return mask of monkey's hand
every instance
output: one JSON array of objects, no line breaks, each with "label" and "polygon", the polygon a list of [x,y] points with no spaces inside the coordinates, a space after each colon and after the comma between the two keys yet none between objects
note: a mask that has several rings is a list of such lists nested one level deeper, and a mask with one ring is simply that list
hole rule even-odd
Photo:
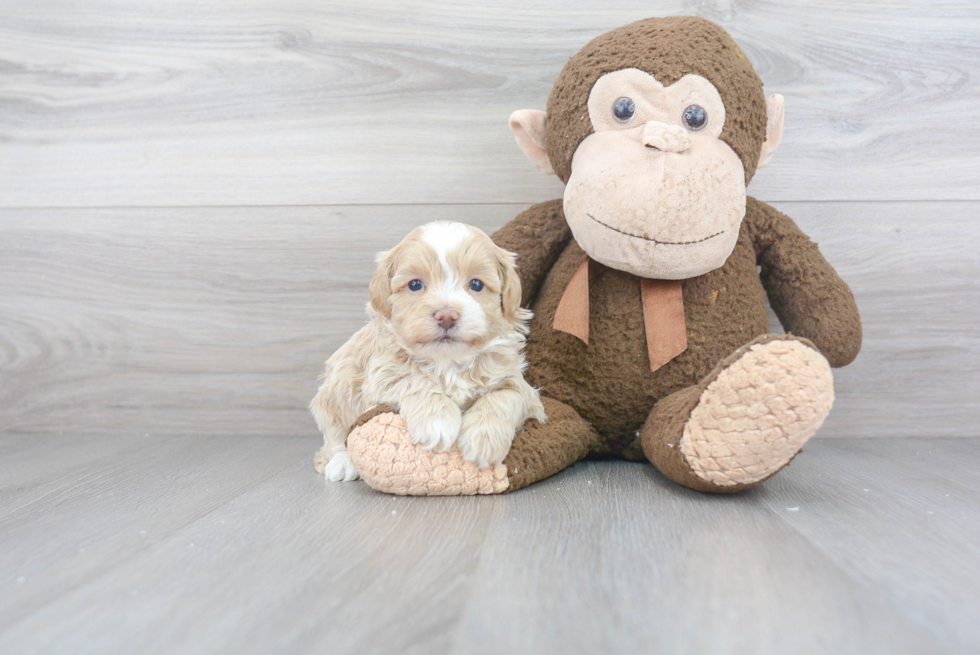
[{"label": "monkey's hand", "polygon": [[850,289],[820,252],[816,244],[788,217],[762,202],[748,198],[746,220],[753,231],[761,277],[772,307],[785,329],[791,334],[804,337],[813,342],[834,368],[853,362],[861,347],[862,331],[860,318],[854,297]]}]

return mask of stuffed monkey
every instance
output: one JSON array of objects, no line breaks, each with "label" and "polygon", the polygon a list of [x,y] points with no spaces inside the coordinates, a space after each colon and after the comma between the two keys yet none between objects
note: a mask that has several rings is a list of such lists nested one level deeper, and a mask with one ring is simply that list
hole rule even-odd
[{"label": "stuffed monkey", "polygon": [[[377,490],[415,494],[496,493],[517,490],[591,456],[647,460],[672,481],[703,492],[732,493],[757,485],[784,468],[822,424],[833,403],[832,369],[852,362],[861,347],[861,324],[852,292],[792,219],[744,193],[755,171],[769,162],[783,134],[783,98],[775,94],[766,100],[761,81],[743,52],[720,26],[695,16],[645,19],[600,35],[569,60],[556,81],[545,111],[525,110],[514,112],[509,123],[523,152],[543,173],[555,173],[566,185],[563,198],[532,206],[492,235],[496,244],[516,253],[524,304],[534,312],[526,348],[528,382],[541,389],[548,422],[530,421],[518,434],[503,465],[482,471],[451,453],[429,453],[412,444],[396,412],[379,410],[362,417],[348,438],[349,451],[362,476]],[[766,296],[788,334],[768,334]]]}]

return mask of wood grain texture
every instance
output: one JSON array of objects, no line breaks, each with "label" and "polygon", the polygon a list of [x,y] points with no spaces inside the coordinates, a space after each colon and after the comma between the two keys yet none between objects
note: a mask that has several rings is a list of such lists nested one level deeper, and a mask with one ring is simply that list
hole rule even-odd
[{"label": "wood grain texture", "polygon": [[129,451],[146,447],[148,437],[121,437],[117,434],[93,434],[81,440],[77,433],[44,435],[43,450],[29,433],[0,433],[0,518],[74,479],[78,471],[90,471],[107,461],[131,457]]},{"label": "wood grain texture", "polygon": [[[980,560],[980,515],[977,510],[980,493],[980,451],[976,440],[936,439],[891,439],[880,449],[871,440],[823,440],[810,446],[794,463],[789,475],[779,475],[761,489],[762,501],[774,511],[782,511],[790,501],[801,509],[783,514],[786,521],[830,558],[851,577],[901,603],[904,612],[936,634],[951,636],[954,641],[980,647],[980,626],[975,619],[980,608]],[[818,461],[825,456],[837,462],[831,472]],[[853,528],[861,523],[874,526],[873,535]],[[922,540],[908,540],[907,534],[922,533]]]},{"label": "wood grain texture", "polygon": [[[975,617],[980,610],[976,544],[980,535],[980,439],[897,439],[817,440],[778,478],[747,493],[723,497],[700,494],[672,484],[645,464],[585,462],[533,487],[502,497],[398,498],[372,492],[363,482],[326,484],[311,468],[314,439],[265,437],[245,440],[243,452],[220,459],[232,438],[153,440],[144,478],[127,461],[65,484],[75,491],[57,494],[43,491],[12,520],[0,519],[4,582],[0,587],[0,606],[26,610],[0,613],[0,653],[67,653],[419,653],[582,652],[934,654],[975,652],[980,643]],[[35,463],[22,471],[25,482],[48,479],[43,457],[62,442],[47,436],[34,439]],[[54,546],[56,529],[78,537],[72,548]],[[115,460],[109,440],[96,447]],[[281,463],[303,451],[300,460],[284,469]]]},{"label": "wood grain texture", "polygon": [[[175,531],[202,517],[306,455],[315,441],[307,441],[244,436],[203,438],[186,436],[159,439],[148,436],[123,437],[115,434],[111,444],[104,438],[85,439],[88,451],[102,456],[78,463],[67,470],[48,469],[47,462],[60,460],[63,437],[32,439],[32,458],[18,463],[18,472],[32,471],[32,485],[11,485],[4,476],[0,489],[4,501],[0,515],[0,587],[12,591],[0,597],[0,629],[25,617],[59,595],[85,583]],[[14,491],[13,502],[7,501],[8,492]]]},{"label": "wood grain texture", "polygon": [[700,14],[728,28],[754,63],[768,90],[786,96],[787,125],[784,143],[773,164],[757,176],[752,192],[770,200],[979,199],[980,89],[974,78],[980,65],[980,11],[967,0],[778,3],[741,0],[577,1],[554,4],[508,0],[499,2],[253,0],[235,3],[46,0],[31,2],[0,1],[0,206],[143,206],[505,202],[528,203],[560,195],[557,181],[539,175],[518,151],[506,126],[513,109],[544,107],[551,85],[566,60],[594,35],[650,15]]},{"label": "wood grain texture", "polygon": [[[313,434],[316,428],[305,410],[324,360],[366,320],[364,306],[375,252],[391,246],[414,226],[435,219],[459,219],[491,231],[518,213],[523,205],[456,206],[70,210],[0,210],[0,425],[7,430],[74,433]],[[821,436],[976,436],[980,404],[980,259],[973,245],[980,239],[979,202],[947,203],[776,203],[810,233],[855,292],[865,325],[865,346],[855,364],[836,372],[837,402]]]},{"label": "wood grain texture", "polygon": [[769,508],[757,501],[755,492],[733,497],[709,497],[668,482],[648,465],[586,464],[542,487],[536,486],[513,498],[510,511],[495,516],[475,575],[481,584],[471,596],[458,633],[458,652],[491,654],[503,652],[800,653],[836,652],[859,653],[928,652],[936,646],[919,625],[910,624],[877,588],[858,587],[819,550],[780,519],[786,508]]}]

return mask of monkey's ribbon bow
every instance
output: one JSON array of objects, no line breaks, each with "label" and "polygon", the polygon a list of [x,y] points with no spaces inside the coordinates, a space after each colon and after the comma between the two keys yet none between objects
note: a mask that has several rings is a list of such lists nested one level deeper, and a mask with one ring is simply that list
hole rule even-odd
[{"label": "monkey's ribbon bow", "polygon": [[[672,359],[687,349],[687,339],[681,280],[658,280],[641,278],[640,283],[646,341],[651,371],[656,371]],[[558,305],[553,323],[554,329],[574,335],[585,343],[589,344],[589,282],[604,270],[605,266],[587,257],[578,268],[567,285]]]}]

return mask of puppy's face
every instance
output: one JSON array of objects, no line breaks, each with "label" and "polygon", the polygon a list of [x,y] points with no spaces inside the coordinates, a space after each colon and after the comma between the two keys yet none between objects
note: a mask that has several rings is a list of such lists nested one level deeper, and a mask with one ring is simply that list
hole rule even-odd
[{"label": "puppy's face", "polygon": [[379,265],[370,286],[371,307],[387,320],[399,344],[414,355],[432,359],[456,359],[477,353],[492,343],[495,338],[522,327],[526,312],[520,309],[521,289],[514,265],[515,255],[498,247],[480,230],[460,223],[434,222],[413,231],[396,247],[379,255]]}]

